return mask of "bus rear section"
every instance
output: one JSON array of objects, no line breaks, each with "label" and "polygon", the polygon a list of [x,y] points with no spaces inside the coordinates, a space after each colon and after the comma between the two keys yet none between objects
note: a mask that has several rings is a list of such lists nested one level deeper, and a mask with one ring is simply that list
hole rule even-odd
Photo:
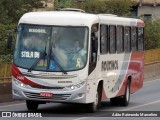
[{"label": "bus rear section", "polygon": [[[100,62],[96,62],[100,65],[97,65],[97,71],[95,74],[101,78],[99,78],[103,83],[102,96],[101,100],[102,98],[104,100],[109,98],[112,105],[117,105],[128,106],[130,98],[130,94],[132,94],[141,89],[143,85],[144,67],[144,22],[138,19],[115,17],[110,16],[108,19],[105,15],[100,15],[100,52],[98,57]],[[98,74],[98,71],[102,71],[100,72]]]}]

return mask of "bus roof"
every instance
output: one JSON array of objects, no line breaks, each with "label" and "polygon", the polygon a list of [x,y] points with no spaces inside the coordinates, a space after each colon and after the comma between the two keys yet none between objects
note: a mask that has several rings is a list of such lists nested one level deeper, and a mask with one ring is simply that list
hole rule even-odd
[{"label": "bus roof", "polygon": [[144,26],[144,24],[142,20],[130,18],[118,17],[114,15],[100,14],[92,14],[79,12],[69,11],[46,11],[44,12],[32,12],[24,14],[21,18],[19,22],[20,23],[33,24],[48,25],[52,25],[69,26],[90,26],[95,23],[109,24],[118,25],[135,26]]},{"label": "bus roof", "polygon": [[106,24],[107,23],[108,24],[115,25],[130,26],[135,26],[144,27],[144,22],[143,21],[139,19],[131,18],[120,17],[113,15],[100,14],[99,17],[101,25],[102,24]]}]

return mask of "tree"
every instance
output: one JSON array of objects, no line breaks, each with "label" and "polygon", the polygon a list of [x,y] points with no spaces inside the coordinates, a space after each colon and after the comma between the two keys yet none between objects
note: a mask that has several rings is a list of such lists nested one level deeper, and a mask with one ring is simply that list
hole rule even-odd
[{"label": "tree", "polygon": [[59,3],[58,0],[55,0],[55,9],[57,9],[67,7],[77,8],[85,10],[86,12],[93,13],[101,13],[114,14],[122,16],[126,16],[130,15],[130,13],[131,7],[136,3],[131,0],[105,0],[107,1],[103,0],[104,1],[96,0],[85,0],[85,2],[73,2],[73,0],[69,0],[63,4],[64,3]]},{"label": "tree", "polygon": [[10,23],[12,21],[8,18],[10,17],[6,14],[9,12],[5,9],[5,6],[3,6],[3,1],[1,0],[0,3],[0,17],[1,15],[0,19],[0,23]]},{"label": "tree", "polygon": [[[25,13],[33,10],[33,8],[40,8],[44,7],[44,4],[42,2],[42,0],[13,0],[15,1],[11,0],[1,0],[0,3],[0,16],[4,16],[2,17],[0,17],[0,23],[3,24],[17,23],[21,16]],[[43,1],[47,1],[48,0],[43,0]]]},{"label": "tree", "polygon": [[[104,1],[96,0],[85,0],[85,2],[73,2],[73,0],[69,0],[63,4],[58,2],[58,0],[55,0],[55,9],[69,7],[75,8],[79,8],[85,10],[87,12],[91,13],[95,13],[99,14],[100,13],[115,14],[121,16],[130,16],[130,11],[132,7],[133,6],[137,3],[133,2],[133,0],[102,0]],[[146,21],[145,30],[145,37],[144,35],[145,43],[145,48],[147,49],[151,49],[160,48],[160,20],[156,21],[153,21],[149,20],[151,21]]]},{"label": "tree", "polygon": [[6,42],[8,35],[10,29],[16,28],[17,23],[20,18],[24,13],[32,11],[34,9],[43,8],[44,6],[44,2],[48,0],[43,0],[43,3],[42,0],[0,0],[0,32],[0,62],[3,61],[11,61],[12,50],[8,50],[6,47]]},{"label": "tree", "polygon": [[154,21],[153,21],[149,20],[151,21],[146,21],[145,26],[145,37],[144,35],[145,42],[145,49],[148,49],[146,50],[151,49],[160,48],[160,20]]}]

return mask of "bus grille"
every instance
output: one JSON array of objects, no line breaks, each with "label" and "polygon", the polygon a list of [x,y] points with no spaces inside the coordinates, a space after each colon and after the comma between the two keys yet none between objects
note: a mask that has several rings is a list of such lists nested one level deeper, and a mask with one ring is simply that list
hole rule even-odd
[{"label": "bus grille", "polygon": [[25,96],[32,99],[44,99],[57,100],[66,100],[72,95],[70,94],[54,94],[53,97],[49,98],[41,96],[40,97],[40,93],[34,93],[28,92],[24,92]]},{"label": "bus grille", "polygon": [[53,87],[43,86],[39,86],[29,85],[33,88],[42,89],[50,89],[59,90],[63,90],[65,88],[63,87]]}]

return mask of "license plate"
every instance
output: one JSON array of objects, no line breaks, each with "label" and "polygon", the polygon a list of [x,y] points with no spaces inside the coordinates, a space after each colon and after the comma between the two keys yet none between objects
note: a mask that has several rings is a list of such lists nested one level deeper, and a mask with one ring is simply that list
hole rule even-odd
[{"label": "license plate", "polygon": [[40,96],[44,97],[49,98],[53,97],[53,94],[51,93],[42,92],[41,91]]}]

